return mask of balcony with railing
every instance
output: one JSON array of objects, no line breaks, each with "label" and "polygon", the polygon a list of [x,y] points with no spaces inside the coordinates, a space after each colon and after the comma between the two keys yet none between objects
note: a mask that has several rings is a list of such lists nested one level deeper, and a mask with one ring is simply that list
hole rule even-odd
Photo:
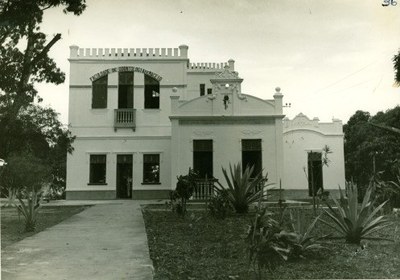
[{"label": "balcony with railing", "polygon": [[118,128],[130,128],[134,131],[135,131],[136,125],[136,110],[134,109],[129,108],[127,109],[115,109],[114,112],[114,128],[115,132]]},{"label": "balcony with railing", "polygon": [[206,180],[202,179],[200,179],[196,180],[196,182],[194,190],[193,195],[190,200],[197,201],[207,201],[216,195],[216,188],[215,184],[216,184],[218,180],[214,178]]},{"label": "balcony with railing", "polygon": [[[221,190],[221,185],[218,186],[218,179],[214,178],[210,178],[212,179],[200,179],[196,180],[195,185],[195,186],[192,197],[190,199],[191,201],[202,202],[209,201],[210,199],[218,194],[218,190]],[[265,193],[266,189],[265,185],[266,181],[263,180],[250,192],[251,194],[256,193],[263,189]],[[263,198],[264,201],[267,198]]]}]

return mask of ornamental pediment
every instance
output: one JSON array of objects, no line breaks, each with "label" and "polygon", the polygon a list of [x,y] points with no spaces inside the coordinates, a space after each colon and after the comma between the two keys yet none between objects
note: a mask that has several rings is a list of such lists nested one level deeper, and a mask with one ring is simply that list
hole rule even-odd
[{"label": "ornamental pediment", "polygon": [[229,68],[229,66],[225,66],[224,71],[221,72],[217,72],[215,75],[215,79],[224,79],[222,80],[231,79],[238,79],[242,80],[238,77],[238,73],[234,71],[230,71]]}]

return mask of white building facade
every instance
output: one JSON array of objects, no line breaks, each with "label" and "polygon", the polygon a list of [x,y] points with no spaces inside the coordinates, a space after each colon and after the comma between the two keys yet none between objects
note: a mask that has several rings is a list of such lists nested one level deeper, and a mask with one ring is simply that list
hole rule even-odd
[{"label": "white building facade", "polygon": [[300,112],[292,121],[286,118],[283,121],[283,139],[284,161],[284,170],[283,174],[286,198],[304,198],[312,196],[312,188],[317,194],[319,189],[327,191],[334,195],[338,195],[339,185],[343,190],[345,186],[344,150],[342,122],[338,119],[334,119],[329,123],[321,123],[318,118],[310,119]]},{"label": "white building facade", "polygon": [[[170,190],[174,189],[177,175],[187,174],[189,167],[198,171],[203,178],[216,178],[224,185],[221,167],[227,167],[231,164],[254,165],[256,170],[268,172],[269,182],[287,182],[292,189],[307,189],[307,185],[295,183],[284,167],[286,146],[284,128],[287,122],[283,122],[282,103],[283,96],[278,87],[270,100],[263,100],[241,92],[242,80],[235,71],[233,59],[223,63],[190,63],[187,46],[183,45],[173,49],[83,49],[76,46],[70,46],[70,59],[69,127],[75,137],[73,154],[67,157],[67,199],[142,199],[167,198]],[[305,153],[311,147],[299,146]],[[298,175],[293,163],[289,168]],[[340,143],[343,147],[343,136]]]}]

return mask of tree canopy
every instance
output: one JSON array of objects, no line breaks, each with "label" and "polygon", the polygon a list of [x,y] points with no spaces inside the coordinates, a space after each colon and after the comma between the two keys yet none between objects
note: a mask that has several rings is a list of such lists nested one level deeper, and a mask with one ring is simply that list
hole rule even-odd
[{"label": "tree canopy", "polygon": [[[65,75],[49,55],[49,51],[57,41],[61,39],[61,34],[57,34],[49,38],[40,29],[44,14],[46,9],[60,8],[67,14],[80,15],[86,8],[85,0],[0,0],[0,123],[0,157],[9,161],[8,169],[13,170],[11,165],[25,167],[30,165],[44,166],[40,172],[49,168],[54,186],[62,188],[65,184],[65,169],[67,152],[73,152],[72,143],[74,138],[58,119],[58,115],[52,108],[45,108],[34,104],[35,99],[40,102],[40,98],[34,84],[44,82],[58,84],[64,83]],[[22,176],[27,175],[22,172]]]},{"label": "tree canopy", "polygon": [[[400,167],[400,134],[388,129],[384,129],[381,127],[388,127],[399,128],[400,120],[400,105],[385,112],[378,112],[375,116],[371,116],[368,112],[358,111],[349,119],[348,123],[344,125],[344,138],[345,142],[344,146],[345,152],[346,180],[353,180],[361,186],[367,186],[369,181],[374,173],[374,157],[375,159],[375,172],[381,172],[381,178],[388,181],[396,178],[396,173]],[[370,125],[377,124],[378,126]]]},{"label": "tree canopy", "polygon": [[17,191],[26,188],[32,188],[38,190],[42,187],[42,183],[51,182],[51,170],[47,164],[43,163],[43,161],[36,157],[31,154],[26,154],[24,155],[13,155],[8,158],[8,164],[4,167],[4,171],[0,179],[1,186],[5,188],[9,188],[13,189]]},{"label": "tree canopy", "polygon": [[61,34],[56,34],[49,42],[45,34],[40,31],[40,24],[42,23],[44,11],[50,8],[62,6],[64,13],[72,13],[79,16],[86,8],[85,0],[0,0],[0,69],[2,69],[2,75],[0,75],[0,103],[5,103],[10,113],[16,116],[20,108],[26,106],[33,101],[37,94],[34,84],[36,82],[46,82],[58,84],[64,82],[65,75],[56,65],[53,59],[47,55],[52,46],[61,38]]},{"label": "tree canopy", "polygon": [[[37,166],[45,165],[52,175],[51,185],[52,189],[61,193],[65,187],[66,171],[66,164],[67,152],[72,153],[73,149],[72,145],[74,138],[69,131],[58,119],[58,114],[51,108],[46,108],[32,104],[20,110],[12,128],[10,130],[11,144],[5,141],[5,138],[0,137],[0,149],[2,154],[7,154],[6,158],[8,163],[7,168],[13,170],[19,166],[27,166],[22,163],[25,157],[28,165],[31,164],[41,163]],[[17,173],[4,172],[2,175],[3,179],[7,181],[19,180],[17,176],[13,176]],[[7,186],[17,186],[7,182]],[[23,171],[20,176],[26,176]],[[14,178],[4,178],[11,175]]]}]

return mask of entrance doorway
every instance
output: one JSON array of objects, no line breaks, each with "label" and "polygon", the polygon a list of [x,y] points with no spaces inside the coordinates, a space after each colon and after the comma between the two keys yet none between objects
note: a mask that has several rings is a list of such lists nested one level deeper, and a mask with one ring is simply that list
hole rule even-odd
[{"label": "entrance doorway", "polygon": [[323,191],[323,184],[322,153],[318,152],[309,152],[308,155],[308,180],[309,196],[313,196],[313,188],[314,190],[314,195],[318,195],[317,194],[319,190]]},{"label": "entrance doorway", "polygon": [[121,199],[125,199],[132,198],[132,155],[117,155],[117,175],[116,190],[117,198]]}]

